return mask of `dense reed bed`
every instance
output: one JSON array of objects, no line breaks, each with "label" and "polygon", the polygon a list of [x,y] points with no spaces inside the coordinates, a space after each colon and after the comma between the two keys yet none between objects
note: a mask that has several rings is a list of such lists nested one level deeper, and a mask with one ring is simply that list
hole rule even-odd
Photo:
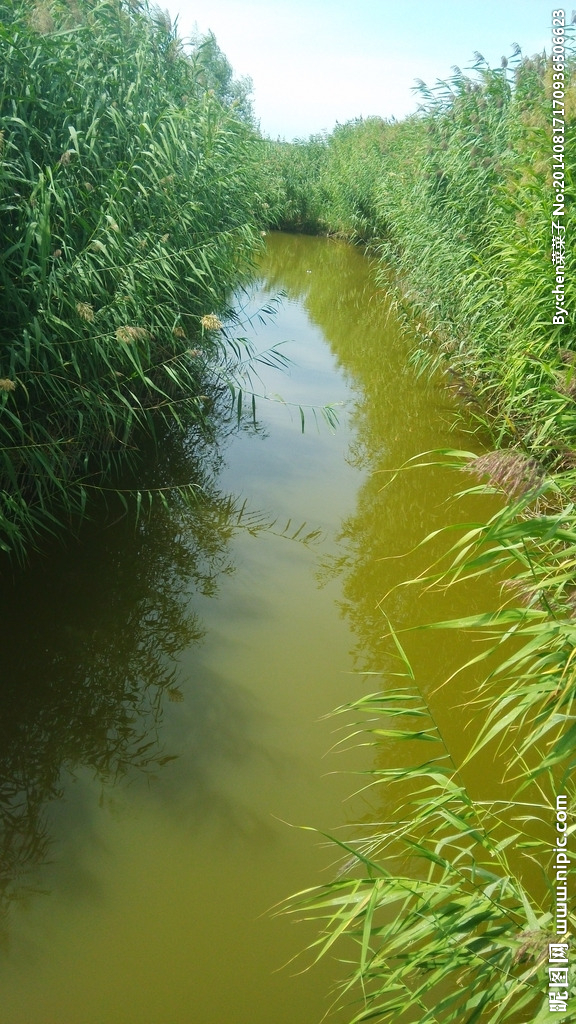
[{"label": "dense reed bed", "polygon": [[[558,793],[574,808],[576,524],[576,353],[571,318],[574,308],[574,194],[576,87],[574,51],[568,45],[563,83],[566,315],[554,323],[553,188],[552,67],[547,57],[513,55],[494,70],[477,54],[474,68],[421,93],[421,111],[401,123],[371,119],[338,126],[331,135],[289,145],[257,140],[243,83],[236,83],[213,38],[186,52],[165,16],[124,0],[3,0],[1,6],[0,191],[0,548],[20,559],[46,530],[58,531],[89,509],[91,496],[112,488],[119,466],[138,472],[139,437],[193,424],[208,432],[216,396],[241,394],[237,366],[251,357],[222,330],[229,288],[249,272],[262,223],[339,234],[367,244],[381,264],[382,282],[393,280],[421,368],[445,368],[494,450],[480,457],[456,451],[435,456],[478,476],[473,489],[497,488],[506,500],[490,522],[468,524],[450,535],[445,559],[422,574],[418,584],[449,586],[489,571],[507,579],[499,609],[434,627],[466,629],[487,639],[475,666],[492,665],[466,715],[483,714],[465,765],[455,761],[412,672],[400,637],[388,630],[405,677],[343,709],[369,743],[409,744],[404,762],[375,768],[366,782],[386,789],[390,820],[366,834],[338,840],[350,861],[337,881],[295,899],[292,908],[323,920],[318,952],[332,951],[341,934],[353,937],[359,951],[346,992],[361,996],[353,1019],[413,1022],[545,1022],[551,1009],[548,965],[550,944],[571,942],[573,918],[562,931],[555,907],[557,871],[552,835]],[[497,743],[507,795],[470,791],[470,765]],[[524,880],[519,851],[541,872],[538,886]],[[564,1021],[576,1021],[573,1001],[557,1009]],[[573,836],[573,813],[562,819]]]},{"label": "dense reed bed", "polygon": [[[399,1020],[407,1022],[544,1022],[552,1011],[576,1022],[576,1005],[560,995],[571,987],[551,987],[550,960],[555,944],[570,943],[574,928],[570,899],[557,909],[567,874],[554,858],[556,796],[566,797],[568,848],[574,831],[576,588],[576,397],[574,207],[576,64],[570,27],[566,27],[566,63],[560,77],[545,54],[525,59],[517,50],[494,69],[477,53],[473,67],[430,89],[420,83],[420,112],[400,123],[371,119],[338,126],[330,136],[289,144],[268,143],[268,158],[274,183],[269,202],[279,224],[342,235],[366,244],[380,264],[382,284],[394,288],[414,341],[415,363],[424,371],[444,369],[488,443],[488,453],[444,452],[429,456],[477,476],[469,492],[500,491],[503,508],[488,522],[469,523],[447,533],[445,558],[427,568],[423,546],[423,572],[414,585],[449,587],[489,572],[504,580],[499,608],[429,627],[466,630],[483,642],[471,652],[470,663],[481,680],[477,694],[458,712],[475,737],[464,763],[455,760],[404,654],[403,638],[384,626],[403,665],[403,687],[385,671],[383,689],[339,710],[357,718],[351,735],[375,746],[376,766],[364,782],[389,810],[387,821],[338,840],[350,860],[334,883],[295,897],[289,909],[317,917],[323,923],[317,953],[333,952],[341,935],[352,937],[359,953],[343,998],[357,997],[353,1020]],[[555,80],[562,82],[564,212],[555,216],[554,153]],[[492,792],[475,767],[490,755],[501,765],[503,788]],[[383,744],[408,745],[406,759],[381,768]],[[564,315],[557,316],[557,267],[565,290]]]},{"label": "dense reed bed", "polygon": [[90,507],[90,497],[110,484],[117,467],[138,465],[138,436],[158,434],[167,425],[209,427],[211,401],[226,386],[236,357],[221,329],[227,293],[250,269],[259,240],[260,216],[256,141],[245,82],[235,82],[230,66],[212,36],[185,50],[167,16],[124,0],[6,0],[1,4],[0,187],[0,548],[21,559],[46,529],[56,532]]}]

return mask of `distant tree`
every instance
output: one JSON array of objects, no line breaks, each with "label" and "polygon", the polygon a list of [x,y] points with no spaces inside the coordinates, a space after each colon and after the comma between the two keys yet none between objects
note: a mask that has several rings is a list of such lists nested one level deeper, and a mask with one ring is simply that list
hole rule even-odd
[{"label": "distant tree", "polygon": [[251,78],[244,76],[235,79],[232,66],[220,48],[213,32],[209,31],[206,35],[194,34],[190,40],[193,58],[199,77],[197,82],[207,90],[212,90],[219,101],[227,108],[233,108],[235,115],[250,125],[255,126],[255,120],[252,105],[251,96],[253,85]]}]

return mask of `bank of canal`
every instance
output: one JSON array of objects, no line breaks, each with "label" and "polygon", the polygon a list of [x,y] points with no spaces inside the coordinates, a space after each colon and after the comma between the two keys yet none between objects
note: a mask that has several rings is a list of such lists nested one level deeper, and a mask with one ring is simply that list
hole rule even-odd
[{"label": "bank of canal", "polygon": [[[2,594],[3,706],[1,733],[3,860],[0,1024],[269,1024],[316,1024],[330,1004],[330,987],[347,969],[329,957],[307,974],[295,973],[306,961],[279,971],[316,933],[267,914],[270,907],[289,893],[331,878],[336,855],[299,824],[329,830],[380,812],[368,794],[346,799],[357,783],[345,771],[363,766],[370,753],[333,750],[335,723],[321,717],[340,704],[384,684],[392,663],[380,601],[395,585],[426,566],[429,554],[398,559],[433,529],[467,515],[461,504],[447,503],[455,488],[453,474],[437,467],[402,474],[387,488],[390,472],[418,453],[439,447],[471,447],[452,427],[454,410],[440,382],[416,377],[407,360],[411,340],[401,336],[386,295],[377,289],[367,261],[356,249],[334,240],[271,234],[260,282],[248,304],[252,314],[282,289],[286,296],[275,321],[246,328],[261,349],[286,339],[291,372],[263,371],[262,394],[304,406],[339,403],[340,425],[334,434],[308,410],[303,434],[298,408],[259,398],[257,426],[229,433],[196,465],[194,439],[168,447],[156,475],[163,481],[194,477],[205,491],[201,511],[157,504],[150,519],[87,529],[84,537],[46,555]],[[386,613],[398,628],[492,605],[494,593],[475,588],[440,597],[398,588],[386,600]],[[431,693],[463,656],[465,639],[439,633],[412,642],[410,653],[425,689]],[[448,689],[436,706],[458,756],[467,741]]]}]

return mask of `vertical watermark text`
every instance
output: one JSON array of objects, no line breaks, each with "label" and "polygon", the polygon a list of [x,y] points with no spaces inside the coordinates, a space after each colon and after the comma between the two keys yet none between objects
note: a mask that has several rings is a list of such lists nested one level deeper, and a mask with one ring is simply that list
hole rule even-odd
[{"label": "vertical watermark text", "polygon": [[556,830],[554,850],[555,858],[552,866],[555,873],[554,884],[555,899],[554,916],[557,942],[548,944],[548,1002],[550,1012],[567,1013],[570,995],[569,984],[569,963],[568,956],[569,944],[561,939],[568,933],[568,869],[571,861],[568,855],[568,799],[563,793],[556,796],[556,816],[555,820]]},{"label": "vertical watermark text", "polygon": [[555,271],[555,286],[552,291],[555,307],[552,324],[565,324],[569,312],[565,307],[565,267],[566,263],[565,214],[565,52],[565,10],[552,10],[552,178],[554,191],[553,200],[551,240],[551,256]]}]

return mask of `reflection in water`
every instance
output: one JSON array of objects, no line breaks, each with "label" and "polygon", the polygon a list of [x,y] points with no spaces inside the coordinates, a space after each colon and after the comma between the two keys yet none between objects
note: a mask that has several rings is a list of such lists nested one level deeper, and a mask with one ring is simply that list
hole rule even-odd
[{"label": "reflection in water", "polygon": [[[424,572],[447,547],[443,537],[420,548],[425,536],[449,524],[484,519],[496,510],[497,498],[455,499],[458,482],[450,469],[433,464],[396,473],[400,467],[420,454],[443,447],[470,449],[479,443],[461,428],[455,429],[457,410],[440,378],[418,377],[408,358],[414,340],[402,336],[389,294],[377,286],[368,261],[341,241],[272,236],[269,241],[266,266],[268,289],[284,289],[290,297],[303,303],[312,321],[320,326],[354,399],[349,412],[351,439],[346,460],[363,474],[352,511],[343,518],[335,537],[335,547],[320,559],[319,583],[340,582],[339,606],[356,639],[351,655],[356,672],[373,673],[385,680],[400,669],[389,637],[388,618],[396,631],[473,612],[473,608],[492,607],[496,599],[492,581],[447,592],[427,592],[421,587],[403,585]],[[430,693],[471,656],[469,638],[462,634],[436,632],[409,636],[405,641],[422,693]],[[450,735],[450,711],[462,698],[461,687],[473,683],[469,674],[433,702]],[[451,730],[462,740],[462,719]]]},{"label": "reflection in water", "polygon": [[[258,349],[288,339],[294,365],[287,376],[266,367],[261,388],[297,404],[345,403],[336,434],[308,418],[306,432],[281,404],[259,404],[263,422],[232,436],[225,419],[216,443],[199,449],[197,437],[161,443],[162,457],[144,465],[147,487],[194,483],[201,500],[191,505],[174,495],[136,525],[125,517],[106,530],[85,529],[83,537],[39,561],[2,599],[3,698],[0,737],[4,906],[27,885],[52,890],[52,896],[30,901],[26,913],[13,903],[0,1024],[223,1024],[317,1024],[328,1007],[330,985],[347,970],[328,959],[304,977],[277,970],[317,933],[268,919],[265,910],[291,892],[317,883],[335,855],[286,821],[330,831],[353,813],[343,801],[356,784],[337,770],[361,767],[362,751],[325,755],[338,736],[322,715],[364,692],[367,669],[385,677],[392,669],[380,599],[392,590],[385,607],[396,628],[439,615],[438,601],[396,585],[407,575],[421,571],[430,555],[396,559],[448,518],[445,500],[454,487],[451,474],[439,469],[405,473],[387,488],[388,473],[422,450],[461,445],[442,418],[445,395],[434,382],[415,379],[385,294],[377,288],[364,257],[351,247],[333,240],[271,235],[263,268],[262,294],[245,303],[248,312],[282,289],[288,296],[276,323],[255,327]],[[436,634],[413,652],[429,687],[454,657],[455,639]],[[352,817],[375,814],[368,794]],[[248,515],[246,508],[265,509],[261,516]],[[447,597],[441,615],[453,614]],[[383,760],[395,753],[382,745]]]},{"label": "reflection in water", "polygon": [[194,813],[209,802],[202,790],[210,787],[208,762],[217,755],[236,759],[248,741],[242,693],[199,667],[195,679],[183,679],[178,656],[199,644],[205,632],[190,604],[190,594],[214,596],[220,578],[234,569],[227,548],[233,533],[244,528],[256,533],[267,525],[217,488],[219,458],[217,447],[204,447],[201,460],[191,454],[199,442],[182,446],[168,437],[163,441],[163,461],[148,471],[147,485],[159,487],[175,481],[192,483],[200,498],[189,500],[174,492],[169,505],[156,503],[149,516],[135,520],[125,516],[103,530],[86,527],[81,540],[53,550],[5,590],[2,606],[2,710],[0,725],[0,915],[12,898],[25,893],[27,874],[50,855],[49,803],[62,795],[62,776],[88,772],[108,784],[143,773],[150,775],[177,756],[163,745],[160,729],[166,699],[177,704],[183,699],[181,684],[186,682],[191,715],[187,737],[194,767]]}]

